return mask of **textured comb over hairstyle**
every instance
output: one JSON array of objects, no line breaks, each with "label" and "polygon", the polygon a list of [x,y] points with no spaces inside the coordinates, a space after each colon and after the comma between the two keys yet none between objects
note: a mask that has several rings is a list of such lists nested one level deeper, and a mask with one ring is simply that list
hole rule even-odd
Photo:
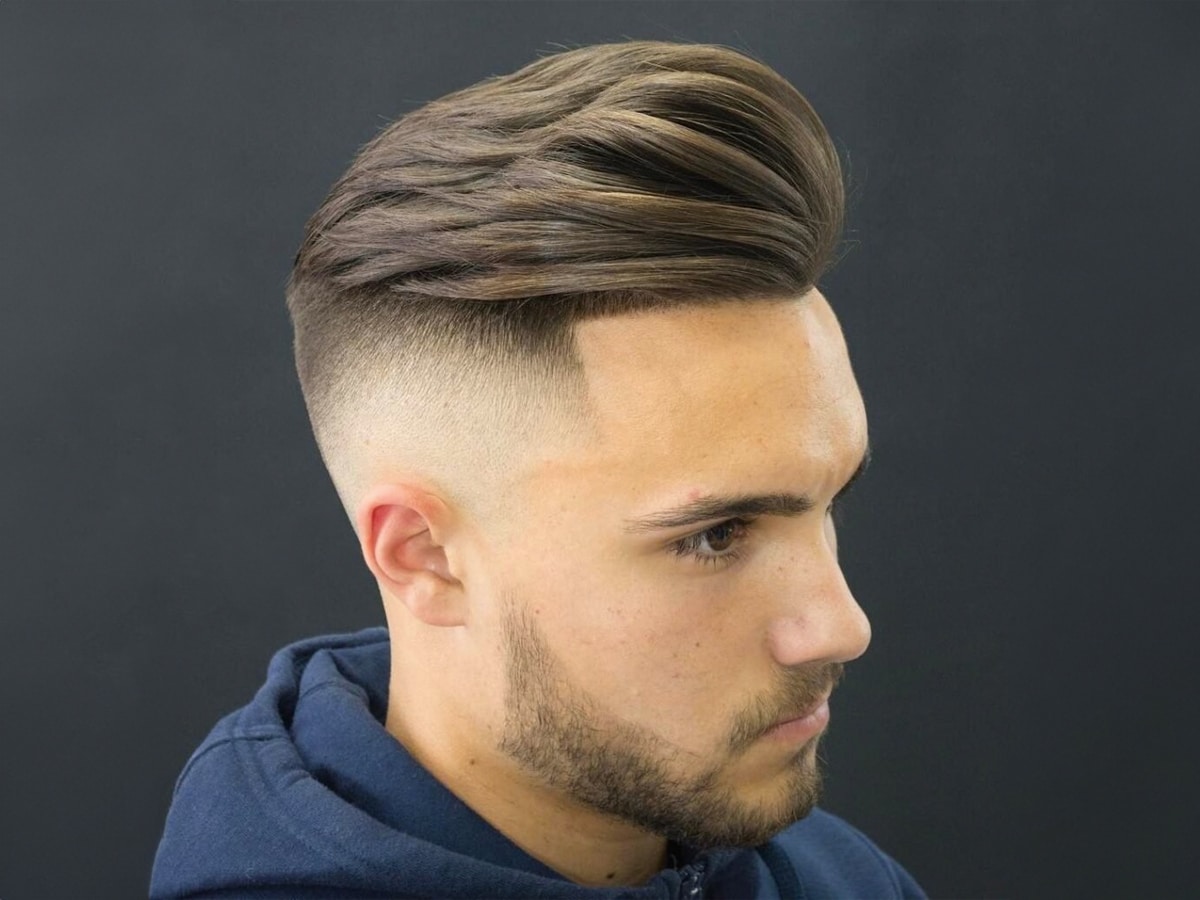
[{"label": "textured comb over hairstyle", "polygon": [[[439,437],[438,454],[502,463],[495,429],[518,426],[528,439],[530,416],[567,413],[579,401],[580,375],[572,347],[572,325],[581,319],[674,305],[799,297],[812,287],[830,262],[841,233],[844,197],[838,156],[817,114],[789,83],[766,66],[726,47],[638,41],[568,50],[445,96],[401,117],[366,145],[308,223],[287,290],[298,374],[319,447],[349,514],[367,475],[363,430],[387,430],[378,417],[393,420],[391,451],[419,468],[437,465],[422,457],[418,431]],[[454,480],[444,464],[430,479]]]}]

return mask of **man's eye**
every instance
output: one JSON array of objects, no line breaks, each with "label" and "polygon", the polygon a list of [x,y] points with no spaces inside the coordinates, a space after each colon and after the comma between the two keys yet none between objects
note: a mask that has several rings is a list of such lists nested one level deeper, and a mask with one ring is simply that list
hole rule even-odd
[{"label": "man's eye", "polygon": [[677,556],[689,556],[706,563],[726,563],[736,559],[739,554],[739,544],[745,539],[751,520],[735,518],[717,524],[701,532],[691,535],[673,543],[670,548]]}]

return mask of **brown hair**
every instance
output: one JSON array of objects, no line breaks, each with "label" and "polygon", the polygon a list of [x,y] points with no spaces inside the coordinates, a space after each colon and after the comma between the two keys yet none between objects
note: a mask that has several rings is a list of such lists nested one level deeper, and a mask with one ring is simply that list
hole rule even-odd
[{"label": "brown hair", "polygon": [[801,94],[770,68],[727,47],[635,41],[579,48],[537,60],[512,74],[491,78],[427,104],[395,121],[364,147],[308,223],[287,289],[299,379],[319,446],[349,511],[351,487],[338,473],[336,459],[354,439],[346,413],[381,379],[402,380],[408,396],[434,402],[442,389],[475,377],[478,384],[543,383],[527,396],[560,393],[575,367],[571,326],[583,318],[679,304],[798,297],[813,286],[832,258],[843,223],[843,186],[837,154],[821,121]]}]

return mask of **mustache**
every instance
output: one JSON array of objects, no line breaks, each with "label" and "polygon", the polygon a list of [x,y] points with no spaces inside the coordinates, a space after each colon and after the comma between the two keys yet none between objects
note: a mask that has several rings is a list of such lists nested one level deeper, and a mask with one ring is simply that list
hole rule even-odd
[{"label": "mustache", "polygon": [[845,665],[835,662],[817,666],[782,670],[779,684],[770,698],[760,698],[738,716],[730,735],[729,748],[734,754],[744,751],[772,727],[781,721],[799,717],[812,710],[826,695],[834,690],[844,677]]}]

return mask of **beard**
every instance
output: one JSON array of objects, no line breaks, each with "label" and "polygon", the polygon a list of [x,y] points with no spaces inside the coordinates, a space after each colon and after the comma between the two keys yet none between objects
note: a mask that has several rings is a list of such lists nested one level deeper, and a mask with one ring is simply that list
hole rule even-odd
[{"label": "beard", "polygon": [[535,622],[516,603],[508,602],[504,622],[507,697],[504,730],[497,748],[528,772],[575,802],[691,848],[755,847],[810,813],[819,799],[822,779],[817,754],[819,735],[798,748],[783,768],[769,798],[752,801],[740,796],[725,780],[730,764],[752,747],[774,723],[811,707],[841,679],[843,666],[837,663],[783,672],[774,700],[753,702],[732,724],[723,757],[697,773],[682,775],[671,772],[667,761],[683,757],[682,751],[651,730],[618,719],[600,709],[594,699],[569,682]]}]

